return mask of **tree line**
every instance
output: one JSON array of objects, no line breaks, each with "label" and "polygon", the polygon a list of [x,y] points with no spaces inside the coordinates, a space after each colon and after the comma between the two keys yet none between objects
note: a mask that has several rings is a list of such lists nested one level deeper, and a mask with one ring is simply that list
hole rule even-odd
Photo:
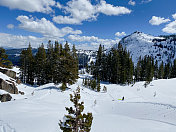
[{"label": "tree line", "polygon": [[170,62],[166,63],[162,62],[159,65],[157,60],[155,61],[153,57],[149,56],[139,57],[137,64],[135,66],[130,55],[129,51],[128,51],[119,43],[117,48],[113,48],[109,50],[111,51],[106,52],[101,44],[98,49],[97,54],[96,61],[91,63],[90,65],[86,67],[86,71],[92,74],[93,76],[96,80],[105,81],[112,83],[119,84],[131,84],[140,81],[145,81],[149,83],[154,79],[164,79],[175,78],[176,76],[176,58],[173,63]]},{"label": "tree line", "polygon": [[132,59],[129,52],[127,52],[127,50],[123,48],[121,44],[119,44],[117,49],[113,48],[107,53],[105,53],[104,47],[100,45],[97,54],[96,61],[94,64],[92,63],[87,71],[90,71],[93,75],[94,78],[101,81],[107,81],[111,83],[122,84],[128,83],[132,83],[133,79],[133,71],[134,65],[132,61]]},{"label": "tree line", "polygon": [[21,80],[23,83],[27,83],[33,85],[36,83],[37,85],[41,85],[49,83],[56,83],[54,84],[62,83],[62,90],[66,89],[67,85],[67,83],[69,84],[73,84],[78,78],[78,57],[77,57],[75,45],[73,45],[72,50],[71,50],[67,41],[64,46],[64,47],[56,41],[55,40],[55,44],[52,44],[49,40],[47,47],[47,49],[45,49],[43,44],[40,45],[38,49],[36,54],[34,55],[33,56],[31,44],[29,44],[28,48],[23,50],[22,51],[20,55],[20,62]]}]

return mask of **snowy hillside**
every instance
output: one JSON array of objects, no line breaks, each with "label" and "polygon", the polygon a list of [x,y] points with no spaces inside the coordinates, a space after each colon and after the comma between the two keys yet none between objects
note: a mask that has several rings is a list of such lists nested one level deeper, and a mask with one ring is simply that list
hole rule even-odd
[{"label": "snowy hillside", "polygon": [[[135,64],[137,63],[138,59],[140,56],[143,57],[146,55],[149,55],[154,57],[156,61],[157,59],[160,64],[162,62],[160,61],[166,62],[170,61],[172,62],[176,57],[175,52],[176,54],[176,39],[175,39],[172,37],[165,38],[163,37],[156,37],[149,35],[145,34],[141,32],[136,31],[130,35],[123,38],[120,42],[123,46],[127,48],[127,50],[129,50],[132,56],[133,60]],[[117,45],[114,45],[115,48],[117,48]]]},{"label": "snowy hillside", "polygon": [[95,62],[95,59],[97,52],[93,50],[84,50],[81,49],[77,50],[77,52],[79,60],[79,64],[81,67],[81,68],[86,66],[86,64],[90,64],[92,61]]},{"label": "snowy hillside", "polygon": [[[0,103],[0,132],[59,132],[61,131],[58,125],[59,120],[63,119],[64,114],[67,114],[64,107],[72,105],[69,99],[69,94],[72,94],[73,90],[75,90],[77,86],[81,86],[81,98],[84,102],[85,106],[85,112],[93,112],[93,122],[91,131],[94,132],[160,132],[175,132],[176,130],[176,79],[164,80],[160,80],[154,81],[146,88],[144,88],[144,82],[137,83],[133,86],[122,86],[114,84],[101,83],[101,87],[106,86],[107,88],[107,93],[101,92],[95,92],[89,89],[82,86],[82,80],[87,75],[81,75],[77,83],[73,85],[69,86],[70,89],[63,92],[60,91],[58,87],[51,83],[38,87],[34,87],[22,84],[17,86],[19,90],[25,92],[25,95],[16,95],[10,94],[13,98],[11,102]],[[125,101],[119,101],[123,96],[125,97]]]}]

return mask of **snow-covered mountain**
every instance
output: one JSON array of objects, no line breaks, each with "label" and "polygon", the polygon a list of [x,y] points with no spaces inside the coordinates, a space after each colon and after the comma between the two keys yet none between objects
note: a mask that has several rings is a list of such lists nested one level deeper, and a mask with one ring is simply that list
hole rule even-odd
[{"label": "snow-covered mountain", "polygon": [[[165,62],[165,63],[170,61],[172,62],[176,57],[175,52],[176,54],[176,39],[174,35],[172,36],[155,37],[147,34],[137,31],[123,38],[120,42],[131,54],[134,62],[136,64],[140,56],[143,57],[146,55],[153,56],[160,64],[162,61]],[[117,44],[113,46],[116,48],[117,48],[118,44]]]},{"label": "snow-covered mountain", "polygon": [[92,60],[94,62],[95,62],[95,58],[96,58],[97,51],[91,50],[86,50],[80,49],[78,50],[77,51],[77,52],[79,60],[79,64],[81,68],[85,66],[86,64],[90,64]]}]

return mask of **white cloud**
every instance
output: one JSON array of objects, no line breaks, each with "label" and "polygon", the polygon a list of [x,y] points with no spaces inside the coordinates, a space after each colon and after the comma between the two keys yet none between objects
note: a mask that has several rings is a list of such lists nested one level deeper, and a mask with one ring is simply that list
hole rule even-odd
[{"label": "white cloud", "polygon": [[91,4],[91,1],[89,0],[70,0],[65,7],[62,7],[63,10],[64,8],[64,13],[66,14],[70,14],[67,16],[61,16],[61,15],[53,17],[53,21],[60,24],[82,24],[82,21],[89,21],[96,20],[97,16],[101,13],[107,15],[115,15],[128,14],[132,11],[124,7],[118,6],[114,6],[110,4],[107,4],[105,0],[101,0],[100,3],[99,3],[95,5]]},{"label": "white cloud", "polygon": [[162,29],[163,32],[170,33],[176,33],[176,20],[172,22],[171,22],[165,26],[166,27]]},{"label": "white cloud", "polygon": [[176,19],[176,13],[171,16],[175,19]]},{"label": "white cloud", "polygon": [[79,34],[83,33],[79,30],[73,30],[73,29],[69,27],[65,27],[61,29],[57,28],[53,23],[48,20],[47,20],[44,18],[39,19],[35,19],[32,17],[29,18],[28,16],[19,16],[18,15],[17,20],[21,22],[19,25],[20,28],[28,31],[33,32],[39,33],[46,37],[52,37],[54,38],[63,37],[68,34]]},{"label": "white cloud", "polygon": [[152,1],[153,0],[142,0],[142,3],[148,3]]},{"label": "white cloud", "polygon": [[69,35],[68,38],[69,39],[72,41],[83,42],[87,42],[89,43],[91,48],[96,49],[97,49],[100,44],[104,45],[106,47],[104,48],[108,48],[115,44],[119,42],[119,39],[114,39],[116,40],[110,39],[103,39],[93,36],[87,36],[73,35]]},{"label": "white cloud", "polygon": [[170,21],[170,19],[166,19],[162,17],[159,17],[153,16],[151,20],[148,22],[152,25],[159,25],[163,23],[166,23]]},{"label": "white cloud", "polygon": [[68,38],[73,41],[83,42],[84,41],[90,42],[94,41],[98,41],[98,37],[92,36],[85,36],[73,35],[69,35]]},{"label": "white cloud", "polygon": [[79,44],[75,45],[76,47],[76,49],[91,50],[95,50],[95,47],[94,47],[87,43],[82,43],[84,44]]},{"label": "white cloud", "polygon": [[5,6],[11,9],[17,9],[26,11],[31,12],[39,12],[48,13],[53,11],[51,7],[56,5],[56,2],[53,0],[0,0],[0,4],[1,6]]},{"label": "white cloud", "polygon": [[121,32],[120,34],[120,32],[116,32],[115,35],[115,36],[119,37],[127,35],[126,34],[125,32]]},{"label": "white cloud", "polygon": [[131,13],[131,10],[128,9],[124,7],[118,6],[114,6],[110,4],[107,4],[106,1],[102,0],[101,0],[99,5],[97,7],[99,8],[97,9],[99,13],[102,13],[108,15],[116,15],[127,14]]},{"label": "white cloud", "polygon": [[[1,46],[4,47],[21,48],[24,48],[28,46],[29,42],[31,43],[32,47],[36,48],[42,43],[47,43],[49,39],[50,40],[55,41],[55,39],[44,37],[27,36],[17,35],[8,34],[4,33],[0,33],[0,48]],[[65,40],[63,39],[56,39],[60,42],[62,42]]]},{"label": "white cloud", "polygon": [[9,29],[13,29],[14,27],[14,25],[12,24],[8,24],[7,27]]},{"label": "white cloud", "polygon": [[137,3],[135,1],[131,0],[128,2],[128,4],[133,6]]}]

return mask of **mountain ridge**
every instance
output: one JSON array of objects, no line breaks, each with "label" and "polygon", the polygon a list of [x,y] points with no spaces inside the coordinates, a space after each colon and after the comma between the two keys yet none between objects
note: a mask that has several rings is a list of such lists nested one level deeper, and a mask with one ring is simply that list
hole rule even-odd
[{"label": "mountain ridge", "polygon": [[[157,37],[143,33],[144,32],[141,32],[137,31],[121,39],[119,43],[121,43],[123,47],[127,47],[126,48],[130,53],[132,57],[134,63],[137,64],[138,60],[140,56],[143,57],[147,55],[152,56],[156,61],[157,59],[158,63],[159,65],[162,61],[165,63],[171,62],[172,63],[175,58],[176,60],[176,54],[175,56],[176,50],[176,37],[173,36],[175,35],[168,36],[170,35],[163,37],[164,36]],[[114,44],[113,48],[117,48],[118,44]]]}]

